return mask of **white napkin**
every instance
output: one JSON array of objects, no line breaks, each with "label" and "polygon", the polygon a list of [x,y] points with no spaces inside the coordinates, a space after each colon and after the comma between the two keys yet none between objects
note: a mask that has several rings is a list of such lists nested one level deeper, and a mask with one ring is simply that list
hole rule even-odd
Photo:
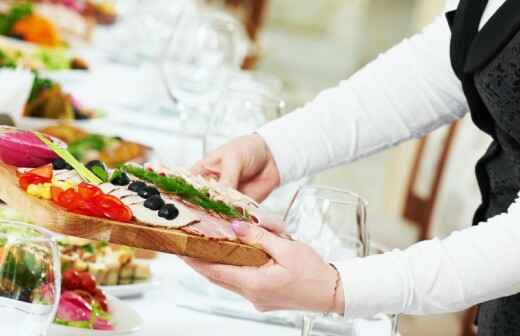
[{"label": "white napkin", "polygon": [[9,115],[15,119],[20,116],[23,109],[29,97],[34,79],[33,73],[27,70],[23,70],[19,69],[15,70],[9,69],[0,69],[0,113],[4,113]]}]

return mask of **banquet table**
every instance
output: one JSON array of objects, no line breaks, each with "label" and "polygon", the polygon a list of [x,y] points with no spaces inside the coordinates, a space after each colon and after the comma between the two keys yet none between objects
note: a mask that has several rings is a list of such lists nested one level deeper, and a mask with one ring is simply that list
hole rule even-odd
[{"label": "banquet table", "polygon": [[[300,331],[296,328],[287,327],[203,313],[181,307],[177,304],[183,301],[183,296],[186,290],[178,283],[181,278],[187,276],[196,276],[178,257],[162,254],[152,262],[152,271],[157,274],[160,285],[155,289],[139,297],[124,299],[124,301],[133,307],[143,318],[144,327],[134,335],[150,336],[197,335],[204,336],[215,335],[238,336],[246,333],[250,336],[268,335],[273,336],[282,336],[299,335]],[[377,322],[360,320],[355,323],[353,331],[350,335],[355,336],[390,336],[388,325],[390,321],[386,320]]]}]

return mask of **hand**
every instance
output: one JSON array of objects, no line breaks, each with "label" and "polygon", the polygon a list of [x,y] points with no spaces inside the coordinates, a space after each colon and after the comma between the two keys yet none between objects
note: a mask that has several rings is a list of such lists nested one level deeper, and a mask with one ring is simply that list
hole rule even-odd
[{"label": "hand", "polygon": [[204,159],[196,163],[192,170],[193,173],[203,175],[217,175],[219,181],[244,193],[259,202],[263,201],[280,183],[280,175],[270,151],[262,138],[256,134],[240,137],[221,147],[211,153]]},{"label": "hand", "polygon": [[[335,269],[324,261],[313,249],[302,243],[281,238],[258,226],[242,222],[233,222],[232,226],[238,238],[244,242],[262,247],[273,258],[266,265],[259,267],[242,267],[213,264],[189,258],[182,259],[196,271],[218,285],[241,295],[253,303],[256,309],[263,312],[274,310],[306,310],[324,312],[334,312],[342,314],[344,310],[344,300],[343,287],[338,279],[339,275]],[[335,292],[335,286],[339,282],[338,287]]]}]

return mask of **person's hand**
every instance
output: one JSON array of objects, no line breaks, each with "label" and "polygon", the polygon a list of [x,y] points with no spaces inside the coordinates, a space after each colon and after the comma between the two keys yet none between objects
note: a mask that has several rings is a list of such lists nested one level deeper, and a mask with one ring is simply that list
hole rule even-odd
[{"label": "person's hand", "polygon": [[192,173],[203,175],[216,175],[219,181],[242,192],[259,202],[263,201],[280,183],[280,174],[269,149],[262,138],[256,134],[240,137],[227,144],[222,146],[211,153],[204,159],[196,163],[192,169]]},{"label": "person's hand", "polygon": [[304,310],[343,313],[345,304],[343,290],[339,275],[335,269],[324,261],[313,249],[302,243],[281,238],[259,226],[237,221],[232,223],[233,229],[240,240],[246,243],[259,246],[271,255],[272,259],[266,265],[259,267],[242,267],[213,264],[190,258],[182,259],[196,271],[218,285],[241,295],[253,303],[256,309],[260,311],[283,310]]}]

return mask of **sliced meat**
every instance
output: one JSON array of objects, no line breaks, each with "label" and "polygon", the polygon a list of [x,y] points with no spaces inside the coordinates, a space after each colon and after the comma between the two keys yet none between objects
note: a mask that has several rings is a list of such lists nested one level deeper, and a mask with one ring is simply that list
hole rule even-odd
[{"label": "sliced meat", "polygon": [[103,183],[98,186],[102,191],[105,194],[109,194],[121,187],[115,185],[111,183],[105,182],[107,183]]},{"label": "sliced meat", "polygon": [[[195,223],[200,220],[200,217],[196,214],[189,208],[185,206],[181,203],[176,201],[167,201],[175,205],[179,211],[179,215],[173,220],[168,220],[164,218],[158,216],[158,211],[151,210],[143,206],[144,201],[143,198],[141,203],[129,205],[135,218],[140,222],[152,226],[157,226],[167,228],[179,228],[187,226],[191,224]],[[125,199],[122,200],[125,202]]]},{"label": "sliced meat", "polygon": [[82,182],[82,178],[78,175],[76,171],[72,170],[57,170],[53,172],[53,177],[55,180],[64,182],[67,181],[71,181],[74,183],[78,183]]},{"label": "sliced meat", "polygon": [[131,195],[129,196],[125,196],[120,198],[123,203],[128,206],[137,204],[141,204],[144,203],[145,199],[137,195]]},{"label": "sliced meat", "polygon": [[121,186],[110,192],[110,194],[121,199],[125,197],[132,196],[137,196],[137,193],[134,192],[130,190],[127,187]]},{"label": "sliced meat", "polygon": [[229,220],[218,217],[203,210],[198,209],[194,208],[189,208],[200,218],[200,222],[198,222],[188,226],[182,228],[183,231],[213,239],[228,240],[236,240],[237,238],[232,228]]}]

